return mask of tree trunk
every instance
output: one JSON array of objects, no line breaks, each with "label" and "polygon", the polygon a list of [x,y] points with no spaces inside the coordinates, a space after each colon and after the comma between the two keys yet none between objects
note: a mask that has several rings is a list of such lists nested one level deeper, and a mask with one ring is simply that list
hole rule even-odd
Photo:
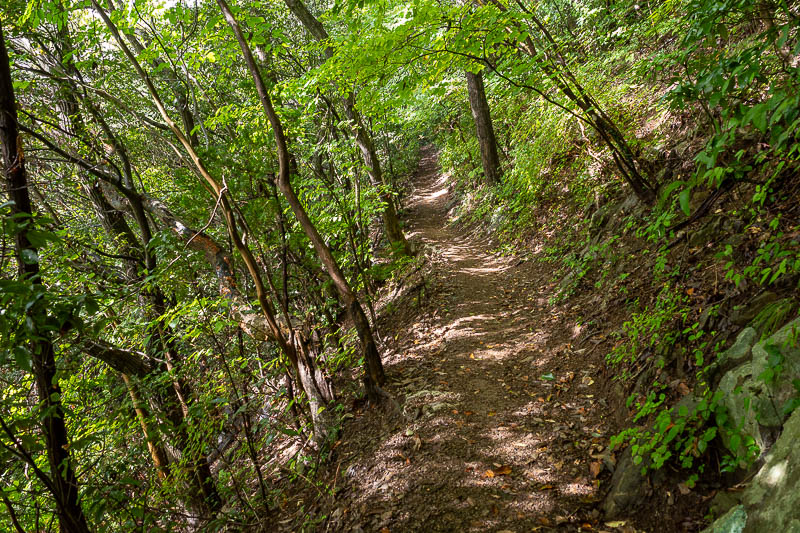
[{"label": "tree trunk", "polygon": [[[81,533],[90,531],[79,500],[77,476],[71,462],[70,445],[65,422],[65,413],[60,400],[61,390],[56,374],[55,354],[50,331],[38,330],[29,345],[32,356],[32,364],[38,398],[43,408],[39,416],[43,429],[50,471],[50,488],[57,506],[56,512],[62,533]],[[0,141],[2,149],[6,187],[13,202],[12,215],[32,216],[32,207],[29,194],[22,147],[19,143],[16,106],[9,64],[9,60],[2,31],[0,26]],[[29,225],[21,226],[15,237],[15,247],[19,278],[31,281],[38,290],[45,291],[41,281],[37,249],[28,239]]]},{"label": "tree trunk", "polygon": [[125,374],[121,374],[131,399],[135,413],[140,424],[156,470],[160,479],[164,480],[168,478],[169,473],[168,460],[166,453],[160,443],[156,431],[152,428],[148,417],[147,408],[140,398],[136,384]]},{"label": "tree trunk", "polygon": [[[64,82],[61,91],[64,120],[73,134],[89,143],[98,144],[88,133],[85,123],[80,117],[80,99],[97,122],[122,161],[122,184],[128,189],[127,205],[114,207],[108,199],[101,183],[93,182],[88,171],[80,171],[86,189],[103,227],[115,241],[119,243],[123,254],[127,256],[125,274],[130,283],[140,283],[144,276],[141,272],[152,272],[156,266],[156,257],[148,250],[152,233],[150,223],[145,214],[142,198],[136,192],[125,145],[116,137],[110,127],[99,115],[91,102],[84,98],[72,82]],[[93,351],[110,357],[114,363],[133,363],[133,372],[121,370],[123,378],[133,402],[135,412],[143,429],[146,442],[159,478],[166,479],[169,473],[167,456],[155,430],[150,427],[145,406],[138,394],[136,383],[128,377],[128,373],[142,377],[151,371],[164,370],[148,365],[136,365],[136,359],[128,353],[113,349],[103,349],[95,343]],[[204,515],[215,515],[221,507],[222,503],[205,456],[194,449],[181,445],[180,450],[190,470],[190,478],[195,484],[191,503]],[[61,60],[60,65],[76,78],[80,77],[71,53],[73,49],[68,24],[59,28],[57,52]],[[163,315],[165,311],[164,298],[159,286],[138,294],[141,307],[146,308],[152,303],[158,315]],[[183,415],[175,423],[175,431],[179,432],[178,441],[189,444],[189,437],[187,432],[188,409],[183,409]],[[185,406],[187,395],[180,384],[173,382],[173,388],[165,391]],[[125,210],[132,211],[140,230],[141,243],[125,220]],[[146,348],[151,351],[161,351],[156,343],[152,343]],[[163,343],[164,332],[159,328],[159,333]]]},{"label": "tree trunk", "polygon": [[[404,254],[410,255],[410,249],[401,228],[399,219],[394,204],[394,200],[384,179],[379,158],[376,151],[374,141],[364,125],[363,118],[355,108],[354,97],[353,93],[347,93],[341,100],[346,116],[353,126],[355,139],[358,145],[372,186],[378,188],[386,205],[382,213],[385,231],[390,242]],[[323,42],[328,40],[328,35],[322,24],[312,14],[301,0],[284,0],[287,6],[316,40]],[[334,53],[329,45],[324,48],[325,55],[329,60]]]},{"label": "tree trunk", "polygon": [[[612,119],[603,110],[599,104],[585,89],[571,72],[568,64],[559,52],[559,46],[542,21],[521,3],[516,2],[540,31],[546,44],[543,55],[540,55],[531,33],[527,32],[523,42],[517,45],[520,51],[530,56],[557,88],[583,112],[583,116],[577,116],[595,129],[611,151],[615,163],[623,178],[642,202],[649,203],[655,199],[656,186],[639,172],[636,158],[624,136]],[[498,0],[488,0],[501,11],[507,11],[508,7]],[[485,57],[481,62],[497,73],[496,68]],[[533,89],[552,103],[558,104],[540,91]],[[477,6],[484,5],[480,1],[474,0]],[[519,22],[514,24],[521,28]]]},{"label": "tree trunk", "polygon": [[385,394],[380,388],[385,379],[382,363],[370,326],[362,307],[327,245],[310,219],[290,183],[291,159],[281,121],[274,109],[262,77],[239,25],[224,0],[217,1],[240,46],[248,69],[255,83],[258,96],[273,130],[279,162],[278,186],[329,274],[344,306],[347,310],[358,334],[365,362],[364,386],[370,402],[379,403]]},{"label": "tree trunk", "polygon": [[492,123],[488,102],[486,98],[482,74],[467,71],[466,76],[470,106],[476,129],[476,135],[480,146],[481,159],[485,182],[489,187],[500,183],[501,170],[497,149],[497,143]]},{"label": "tree trunk", "polygon": [[[301,368],[305,361],[298,357],[298,352],[287,340],[276,319],[275,310],[266,293],[261,272],[250,249],[242,240],[231,199],[227,190],[211,175],[186,134],[182,132],[169,115],[159,94],[149,77],[123,39],[118,29],[105,11],[96,0],[91,0],[92,5],[111,33],[114,39],[138,75],[142,79],[159,114],[187,153],[196,171],[215,195],[226,223],[230,238],[243,261],[254,284],[258,302],[272,338],[290,361],[298,374],[299,382],[309,397],[317,393],[313,385],[306,377],[318,375],[315,371]],[[328,413],[324,408],[314,413],[315,435],[325,436]],[[188,229],[184,227],[176,228],[181,233]],[[320,403],[326,402],[320,396]],[[195,234],[189,238],[195,239]]]}]

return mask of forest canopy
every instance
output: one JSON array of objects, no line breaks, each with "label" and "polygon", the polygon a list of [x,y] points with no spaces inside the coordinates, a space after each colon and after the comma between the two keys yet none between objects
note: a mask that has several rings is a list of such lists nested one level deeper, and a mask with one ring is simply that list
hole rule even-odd
[{"label": "forest canopy", "polygon": [[[275,480],[286,475],[299,486],[328,487],[317,475],[340,444],[342,426],[361,406],[401,416],[383,363],[395,340],[380,328],[387,293],[395,294],[428,257],[409,235],[403,200],[422,149],[432,144],[461,201],[456,213],[462,223],[486,222],[506,253],[519,253],[530,234],[547,235],[547,260],[570,272],[556,301],[592,288],[620,295],[627,314],[609,341],[607,364],[626,379],[640,378],[629,399],[631,427],[618,434],[618,444],[631,443],[655,470],[671,460],[696,478],[708,444],[731,428],[714,416],[720,400],[709,386],[702,413],[677,423],[661,414],[671,400],[664,368],[699,390],[711,381],[704,372],[728,338],[694,316],[759,292],[792,293],[800,273],[796,199],[800,120],[798,12],[789,2],[732,0],[608,1],[604,0],[370,1],[5,0],[0,17],[0,132],[4,172],[0,253],[0,488],[3,531],[272,530],[286,489]],[[692,308],[684,285],[695,272],[670,254],[683,244],[721,267],[714,294]],[[624,278],[639,269],[633,262],[606,280],[612,252],[624,239],[635,239],[650,276],[630,294]],[[723,211],[737,221],[724,229],[751,239],[693,241],[692,231]],[[759,456],[753,444],[726,458],[731,471]]]}]

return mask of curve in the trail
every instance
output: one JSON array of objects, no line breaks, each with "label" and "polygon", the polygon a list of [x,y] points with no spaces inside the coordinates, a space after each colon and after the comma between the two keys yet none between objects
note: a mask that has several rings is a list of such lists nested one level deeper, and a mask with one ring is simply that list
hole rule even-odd
[{"label": "curve in the trail", "polygon": [[337,495],[338,510],[328,524],[328,530],[375,531],[526,531],[576,528],[591,517],[592,505],[598,496],[597,465],[607,439],[606,406],[597,400],[596,367],[587,361],[585,348],[575,346],[581,330],[567,310],[558,315],[548,303],[554,287],[551,271],[545,263],[498,256],[489,251],[490,243],[473,233],[449,224],[447,207],[452,197],[445,179],[439,175],[435,151],[426,148],[414,181],[415,189],[407,204],[409,237],[422,245],[431,265],[419,313],[385,317],[380,328],[394,339],[384,354],[390,382],[387,389],[402,406],[404,417],[389,417],[366,410],[347,430],[358,434],[340,452],[343,490]]}]

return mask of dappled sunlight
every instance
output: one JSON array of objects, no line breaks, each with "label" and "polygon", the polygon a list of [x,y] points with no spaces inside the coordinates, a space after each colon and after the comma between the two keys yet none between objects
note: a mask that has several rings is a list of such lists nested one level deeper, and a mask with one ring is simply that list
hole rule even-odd
[{"label": "dappled sunlight", "polygon": [[422,199],[426,202],[434,201],[441,197],[447,196],[448,192],[449,192],[447,188],[441,189],[422,196]]},{"label": "dappled sunlight", "polygon": [[[386,424],[383,442],[364,441],[357,460],[343,466],[352,473],[350,484],[361,515],[370,516],[373,529],[442,531],[535,530],[557,515],[564,522],[574,521],[574,510],[598,494],[588,464],[605,428],[587,423],[590,411],[600,408],[592,400],[593,379],[584,379],[594,370],[573,362],[571,371],[564,365],[579,356],[569,342],[584,332],[581,325],[548,305],[554,288],[547,268],[536,270],[529,264],[491,254],[488,244],[447,225],[448,186],[437,176],[432,161],[422,162],[423,173],[410,208],[415,213],[409,234],[425,244],[423,252],[432,272],[424,281],[425,293],[412,300],[418,306],[406,315],[391,316],[383,326],[397,340],[384,358],[388,376],[387,390],[400,404],[402,415],[377,418],[367,412],[356,424]],[[358,433],[358,425],[347,428]],[[604,419],[598,413],[591,420]]]},{"label": "dappled sunlight", "polygon": [[785,478],[787,467],[787,461],[783,461],[770,467],[767,473],[766,478],[766,483],[770,485],[776,486],[781,484]]}]

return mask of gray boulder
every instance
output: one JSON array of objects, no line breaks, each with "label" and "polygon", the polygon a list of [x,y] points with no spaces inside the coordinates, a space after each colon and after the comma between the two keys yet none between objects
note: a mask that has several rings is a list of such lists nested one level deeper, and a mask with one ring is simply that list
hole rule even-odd
[{"label": "gray boulder", "polygon": [[721,366],[736,365],[745,362],[750,358],[752,353],[751,349],[758,339],[757,333],[755,329],[748,327],[741,331],[737,337],[733,345],[722,353],[719,357],[717,363]]},{"label": "gray boulder", "polygon": [[[764,442],[757,418],[757,414],[753,407],[758,398],[767,395],[765,384],[754,376],[753,363],[747,362],[731,370],[724,375],[719,385],[719,390],[723,393],[722,404],[726,409],[732,425],[738,428],[745,435],[752,437],[759,449],[764,450]],[[738,443],[726,432],[722,432],[723,445],[737,457],[746,457],[748,453],[744,444],[740,439]]]},{"label": "gray boulder", "polygon": [[780,352],[780,362],[781,370],[778,376],[766,386],[768,394],[759,398],[755,406],[756,410],[759,415],[759,424],[768,427],[781,427],[786,417],[783,413],[783,408],[789,400],[797,396],[798,392],[792,382],[800,377],[800,317],[785,326],[766,340],[755,345],[752,350],[753,371],[756,378],[764,375],[778,362],[773,358]]},{"label": "gray boulder", "polygon": [[796,444],[800,438],[800,410],[796,410],[787,420],[782,433],[765,458],[765,462],[742,495],[742,504],[735,507],[712,524],[704,533],[744,533],[781,532],[800,533],[800,506],[797,499],[800,494],[800,448]]},{"label": "gray boulder", "polygon": [[647,494],[647,479],[641,473],[642,466],[634,464],[630,448],[627,448],[620,458],[615,469],[609,489],[602,506],[605,519],[610,520],[624,516],[638,505]]},{"label": "gray boulder", "polygon": [[729,510],[728,512],[714,522],[709,528],[705,529],[702,533],[743,533],[747,522],[747,512],[743,505],[738,505]]},{"label": "gray boulder", "polygon": [[[743,434],[751,436],[762,451],[770,444],[763,428],[772,428],[766,433],[774,433],[781,427],[786,418],[783,407],[799,393],[792,382],[800,377],[800,346],[797,341],[800,330],[800,319],[796,319],[765,340],[752,347],[752,359],[724,373],[718,388],[723,394],[722,404],[726,407],[732,424],[741,428]],[[752,338],[752,332],[745,330],[731,349],[722,354],[725,359],[740,361],[747,357],[747,341]],[[723,442],[730,451],[739,456],[746,455],[743,443],[732,442],[729,436],[723,436]],[[776,364],[781,367],[778,373]]]},{"label": "gray boulder", "polygon": [[713,383],[717,385],[720,377],[724,375],[731,370],[744,363],[749,362],[752,356],[752,347],[758,340],[758,334],[754,328],[748,327],[741,331],[737,337],[733,345],[718,356],[717,360],[707,367],[706,374]]}]

